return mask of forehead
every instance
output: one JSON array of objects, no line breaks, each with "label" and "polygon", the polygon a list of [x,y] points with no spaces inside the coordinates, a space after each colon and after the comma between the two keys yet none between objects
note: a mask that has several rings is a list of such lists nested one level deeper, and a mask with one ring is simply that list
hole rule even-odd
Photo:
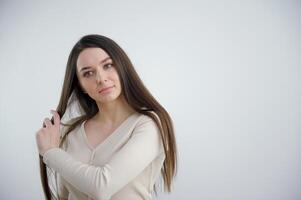
[{"label": "forehead", "polygon": [[77,68],[78,70],[83,67],[86,66],[96,65],[101,61],[109,56],[103,49],[99,48],[94,48],[94,47],[92,48],[87,48],[82,51],[79,55],[77,61]]}]

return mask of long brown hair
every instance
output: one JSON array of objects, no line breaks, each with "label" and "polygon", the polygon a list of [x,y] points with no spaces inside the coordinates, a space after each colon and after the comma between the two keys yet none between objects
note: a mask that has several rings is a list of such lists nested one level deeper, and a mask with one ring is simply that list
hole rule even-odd
[{"label": "long brown hair", "polygon": [[[96,47],[103,49],[112,59],[120,79],[123,94],[127,102],[136,112],[147,115],[153,119],[159,128],[161,133],[165,154],[165,158],[161,172],[164,182],[164,191],[171,192],[173,180],[177,173],[177,150],[174,132],[173,122],[168,113],[155,99],[144,85],[134,68],[129,58],[119,45],[111,39],[101,35],[91,34],[82,37],[74,46],[71,51],[68,59],[65,74],[60,100],[56,110],[62,118],[69,104],[68,100],[73,92],[78,100],[79,104],[85,114],[74,119],[71,124],[65,124],[61,122],[62,125],[69,127],[64,134],[61,135],[60,149],[62,147],[67,135],[80,124],[85,120],[89,119],[95,115],[98,111],[97,103],[87,94],[83,93],[76,74],[76,65],[77,59],[81,51],[87,48]],[[48,168],[43,161],[43,157],[39,156],[41,181],[46,200],[56,199],[53,191],[50,189],[49,178],[47,171]],[[154,184],[154,190],[157,196],[156,188]]]}]

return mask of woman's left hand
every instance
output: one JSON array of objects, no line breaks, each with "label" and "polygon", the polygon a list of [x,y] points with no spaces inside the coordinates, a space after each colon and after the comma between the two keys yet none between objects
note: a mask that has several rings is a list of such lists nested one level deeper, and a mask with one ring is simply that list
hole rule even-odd
[{"label": "woman's left hand", "polygon": [[56,111],[52,110],[51,111],[52,115],[53,113],[54,121],[54,125],[49,118],[45,118],[44,121],[45,127],[42,128],[38,130],[38,131],[36,134],[36,139],[38,150],[40,155],[43,156],[46,151],[52,148],[54,148],[59,147],[60,139],[60,117],[58,113]]}]

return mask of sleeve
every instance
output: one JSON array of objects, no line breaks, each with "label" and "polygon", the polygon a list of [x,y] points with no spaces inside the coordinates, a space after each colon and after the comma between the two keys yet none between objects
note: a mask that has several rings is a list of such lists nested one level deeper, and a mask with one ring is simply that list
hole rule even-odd
[{"label": "sleeve", "polygon": [[57,177],[57,184],[58,192],[60,199],[64,200],[68,200],[69,190],[68,192],[67,188],[63,185],[62,178],[58,173],[56,173]]},{"label": "sleeve", "polygon": [[88,164],[86,164],[76,160],[65,151],[59,148],[52,148],[45,152],[43,159],[45,163],[56,171],[67,181],[79,190],[98,200],[103,199],[110,199],[112,195],[120,190],[124,186],[134,179],[138,175],[163,151],[162,143],[159,130],[155,122],[150,118],[146,118],[146,120],[140,120],[135,127],[131,136],[127,143],[112,157],[110,161],[103,166],[95,166]]}]

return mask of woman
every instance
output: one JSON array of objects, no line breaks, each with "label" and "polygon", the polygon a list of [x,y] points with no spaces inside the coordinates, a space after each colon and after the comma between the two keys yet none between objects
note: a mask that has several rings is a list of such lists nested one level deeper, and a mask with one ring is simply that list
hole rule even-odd
[{"label": "woman", "polygon": [[[46,200],[59,199],[105,199],[120,200],[151,199],[153,190],[157,195],[155,183],[161,172],[164,182],[164,190],[170,192],[173,180],[176,174],[177,160],[177,152],[173,124],[168,112],[161,106],[144,86],[127,55],[113,40],[101,35],[86,35],[75,44],[69,56],[60,100],[56,111],[52,110],[52,120],[45,118],[43,122],[43,127],[36,133],[36,138],[40,159],[41,180]],[[82,114],[78,117],[72,118],[66,124],[60,120],[70,105],[71,97],[79,103]],[[50,186],[50,177],[47,169],[54,169],[57,193],[53,192]]]}]

